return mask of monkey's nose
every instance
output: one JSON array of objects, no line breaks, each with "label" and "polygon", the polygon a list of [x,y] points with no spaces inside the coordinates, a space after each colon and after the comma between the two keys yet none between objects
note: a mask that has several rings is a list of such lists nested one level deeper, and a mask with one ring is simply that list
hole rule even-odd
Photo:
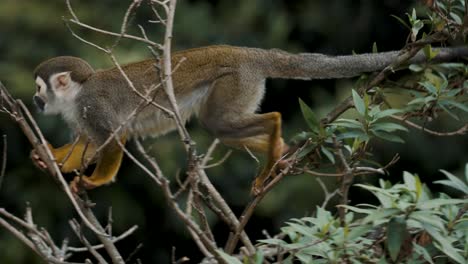
[{"label": "monkey's nose", "polygon": [[45,103],[43,99],[38,96],[34,96],[33,99],[34,103],[41,113],[42,112],[44,111]]}]

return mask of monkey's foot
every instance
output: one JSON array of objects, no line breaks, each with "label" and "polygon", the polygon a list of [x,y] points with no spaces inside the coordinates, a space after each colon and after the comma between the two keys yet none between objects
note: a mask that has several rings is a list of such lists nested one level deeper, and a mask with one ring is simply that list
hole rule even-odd
[{"label": "monkey's foot", "polygon": [[78,194],[82,187],[83,188],[86,190],[92,189],[98,187],[98,185],[97,185],[88,179],[90,177],[82,176],[76,176],[70,183],[70,188],[73,193]]},{"label": "monkey's foot", "polygon": [[272,177],[272,178],[276,177],[276,175],[275,168],[271,167],[269,168],[265,167],[260,174],[255,179],[252,185],[251,194],[251,195],[256,196],[258,195],[264,190],[265,184],[268,178]]},{"label": "monkey's foot", "polygon": [[251,195],[256,196],[262,192],[263,191],[267,181],[270,178],[275,178],[282,170],[286,168],[290,165],[291,161],[290,159],[283,159],[285,160],[280,160],[276,163],[274,167],[268,168],[264,168],[259,176],[256,177],[252,185],[251,191]]},{"label": "monkey's foot", "polygon": [[254,196],[256,196],[260,194],[263,190],[264,189],[263,182],[259,180],[258,176],[254,181],[252,185],[251,191],[251,195]]}]

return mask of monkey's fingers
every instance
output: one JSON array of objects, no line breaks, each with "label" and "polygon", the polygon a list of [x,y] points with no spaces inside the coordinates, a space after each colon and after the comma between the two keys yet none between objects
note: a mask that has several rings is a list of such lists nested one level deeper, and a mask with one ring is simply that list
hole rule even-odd
[{"label": "monkey's fingers", "polygon": [[37,153],[35,149],[34,148],[31,152],[30,157],[33,162],[34,165],[41,170],[46,170],[48,168],[46,164],[40,157]]},{"label": "monkey's fingers", "polygon": [[70,188],[73,193],[77,194],[83,189],[87,190],[92,189],[98,187],[98,186],[88,179],[90,177],[84,176],[76,176],[70,183]]}]

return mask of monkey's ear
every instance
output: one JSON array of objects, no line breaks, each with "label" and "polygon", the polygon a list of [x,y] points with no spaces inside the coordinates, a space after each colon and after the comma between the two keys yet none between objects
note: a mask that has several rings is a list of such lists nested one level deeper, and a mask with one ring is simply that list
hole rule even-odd
[{"label": "monkey's ear", "polygon": [[55,74],[53,78],[53,83],[56,88],[57,89],[62,90],[66,90],[69,86],[72,80],[71,79],[71,72],[60,72],[62,73]]}]

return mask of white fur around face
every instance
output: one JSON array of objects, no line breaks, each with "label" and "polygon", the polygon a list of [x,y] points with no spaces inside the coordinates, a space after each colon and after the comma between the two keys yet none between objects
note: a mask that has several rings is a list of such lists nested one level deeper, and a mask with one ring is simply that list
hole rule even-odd
[{"label": "white fur around face", "polygon": [[38,76],[35,81],[37,90],[36,91],[35,95],[40,97],[42,98],[46,98],[46,88],[47,86],[45,82],[42,78]]},{"label": "white fur around face", "polygon": [[[49,98],[46,89],[46,84],[42,78],[38,77],[36,79],[36,83],[38,86],[39,91],[35,94],[44,99],[45,104],[44,111],[45,114],[61,114],[67,122],[71,122],[74,123],[76,119],[75,117],[76,109],[74,100],[81,89],[81,84],[71,80],[70,72],[60,72],[62,73],[57,73],[50,76],[49,81],[52,86],[50,90],[54,94],[54,98]],[[58,80],[59,76],[60,78],[64,78],[68,81],[64,85],[60,85]]]}]

